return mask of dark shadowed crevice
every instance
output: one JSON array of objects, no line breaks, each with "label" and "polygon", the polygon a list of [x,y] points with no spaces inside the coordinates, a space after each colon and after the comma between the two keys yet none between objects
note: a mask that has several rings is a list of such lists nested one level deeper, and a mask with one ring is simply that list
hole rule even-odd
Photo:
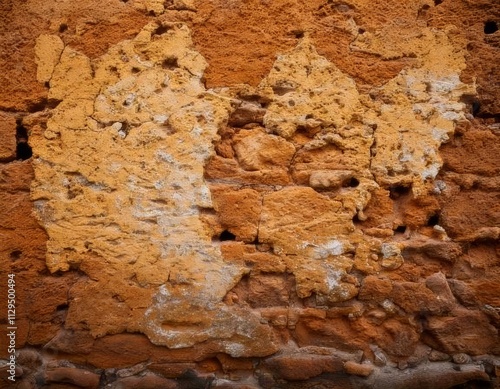
[{"label": "dark shadowed crevice", "polygon": [[219,237],[220,241],[234,241],[236,238],[236,236],[227,230],[224,230],[220,235]]},{"label": "dark shadowed crevice", "polygon": [[16,150],[16,159],[25,160],[31,158],[32,154],[32,149],[30,145],[29,147],[28,140],[28,131],[22,124],[22,120],[18,118],[16,129],[16,139],[17,143]]},{"label": "dark shadowed crevice", "polygon": [[484,33],[487,34],[492,34],[498,31],[498,26],[497,22],[493,21],[486,21],[484,25]]}]

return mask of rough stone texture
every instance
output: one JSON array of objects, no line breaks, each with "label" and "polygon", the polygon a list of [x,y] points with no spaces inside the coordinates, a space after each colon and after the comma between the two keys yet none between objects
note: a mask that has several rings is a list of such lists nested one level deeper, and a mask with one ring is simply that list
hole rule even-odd
[{"label": "rough stone texture", "polygon": [[0,113],[0,136],[2,140],[0,147],[0,161],[5,162],[9,161],[14,159],[16,155],[16,123],[15,118],[11,115],[4,113]]},{"label": "rough stone texture", "polygon": [[[61,100],[42,134],[33,134],[34,164],[38,177],[32,187],[32,196],[39,218],[49,232],[48,263],[49,271],[66,271],[73,265],[85,270],[90,279],[76,285],[66,323],[73,329],[89,328],[94,337],[116,332],[116,318],[127,315],[130,319],[120,325],[121,330],[145,332],[156,343],[178,348],[213,339],[221,340],[221,350],[238,357],[249,352],[238,343],[247,337],[251,355],[275,351],[268,331],[251,312],[227,312],[220,302],[244,271],[238,266],[225,264],[217,247],[212,244],[201,223],[198,210],[212,206],[209,190],[203,181],[203,166],[210,154],[217,130],[227,116],[229,101],[206,91],[200,81],[206,63],[192,48],[187,27],[180,25],[150,23],[133,39],[116,46],[92,64],[88,58],[69,48],[64,49],[50,79],[49,98]],[[99,294],[101,302],[107,306],[108,318],[92,320],[87,301],[80,293]],[[37,39],[38,53],[50,52],[53,41]],[[117,242],[128,247],[126,254],[117,256]],[[58,174],[51,173],[53,164],[62,166]],[[45,65],[45,57],[39,56],[38,61]],[[101,155],[97,145],[108,151]],[[187,305],[180,303],[189,294]],[[233,344],[233,334],[241,339]],[[59,185],[59,194],[51,189]],[[62,200],[66,205],[61,208],[57,206]],[[175,328],[179,325],[185,329],[180,332]],[[254,338],[262,339],[262,344],[256,343]],[[116,289],[116,282],[124,286]]]},{"label": "rough stone texture", "polygon": [[48,369],[46,373],[45,379],[47,383],[64,383],[84,388],[97,388],[99,384],[99,380],[100,378],[98,374],[94,374],[87,371],[69,367],[56,367],[58,368]]},{"label": "rough stone texture", "polygon": [[[1,373],[1,387],[230,388],[404,388],[499,387],[500,257],[498,78],[500,6],[491,0],[425,1],[410,2],[351,0],[278,1],[112,0],[75,3],[7,0],[0,5],[0,78],[5,91],[0,100],[0,274],[16,273],[16,345],[18,352],[15,386]],[[2,372],[8,353],[0,349]]]}]

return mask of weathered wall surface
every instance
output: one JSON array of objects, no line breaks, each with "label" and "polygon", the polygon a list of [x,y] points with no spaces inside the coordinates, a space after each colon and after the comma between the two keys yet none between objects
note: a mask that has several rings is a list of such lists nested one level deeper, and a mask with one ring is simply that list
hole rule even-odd
[{"label": "weathered wall surface", "polygon": [[[3,386],[23,388],[306,388],[404,388],[499,387],[500,282],[499,277],[500,194],[499,91],[498,73],[500,7],[493,1],[419,1],[403,5],[395,1],[311,1],[306,6],[295,1],[85,1],[78,5],[65,2],[2,2],[2,95],[0,99],[0,223],[2,286],[7,284],[7,274],[16,274],[16,382],[2,372]],[[1,317],[3,328],[8,326],[6,311]],[[0,357],[9,357],[5,346]]]}]

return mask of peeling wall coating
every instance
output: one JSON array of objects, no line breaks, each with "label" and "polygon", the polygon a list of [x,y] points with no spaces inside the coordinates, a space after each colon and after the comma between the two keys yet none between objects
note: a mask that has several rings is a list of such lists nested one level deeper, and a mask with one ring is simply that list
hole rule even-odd
[{"label": "peeling wall coating", "polygon": [[[49,235],[47,265],[51,271],[67,271],[72,266],[85,267],[98,260],[116,272],[106,280],[90,277],[89,286],[112,292],[114,280],[127,281],[135,287],[159,288],[150,307],[144,300],[144,318],[122,323],[124,330],[145,332],[153,343],[175,348],[186,347],[211,339],[221,339],[221,350],[235,357],[267,355],[278,350],[255,314],[243,309],[228,310],[221,300],[249,269],[223,261],[218,244],[213,244],[200,219],[200,209],[212,209],[211,195],[203,177],[203,166],[213,154],[217,131],[227,122],[232,100],[225,90],[205,90],[200,80],[207,62],[192,47],[187,26],[151,23],[133,39],[117,44],[95,62],[63,45],[57,36],[42,35],[37,42],[39,81],[50,80],[49,98],[61,100],[41,137],[33,139],[35,178],[31,191],[37,214]],[[422,33],[430,46],[440,50],[440,68],[431,62],[436,54],[425,49],[415,54],[420,66],[402,73],[376,91],[392,100],[378,105],[370,96],[360,95],[354,81],[317,53],[309,39],[304,37],[293,51],[279,55],[271,71],[254,92],[269,99],[260,132],[242,139],[236,146],[237,158],[244,170],[261,170],[252,160],[266,152],[271,169],[281,162],[274,163],[274,150],[287,149],[297,154],[318,150],[342,155],[337,164],[325,162],[321,170],[304,169],[299,162],[289,182],[280,190],[264,194],[256,239],[272,246],[274,254],[285,261],[287,270],[296,277],[298,297],[304,298],[316,293],[332,302],[351,300],[358,293],[357,282],[342,281],[353,268],[371,274],[383,268],[395,269],[402,264],[401,243],[363,235],[352,223],[354,215],[361,219],[372,192],[380,184],[412,184],[417,197],[431,184],[441,166],[437,148],[453,133],[455,122],[465,119],[459,97],[474,90],[459,81],[459,72],[464,66],[463,54],[456,51],[443,33],[426,29]],[[114,332],[116,324],[95,316],[95,322],[86,321],[92,334],[99,336]],[[331,184],[353,178],[360,182],[356,187],[332,192],[329,197],[308,187],[307,174],[312,188],[330,189]],[[282,140],[290,139],[300,127],[318,133],[300,148]],[[379,42],[361,41],[362,50],[388,50]],[[69,313],[68,322],[84,316],[77,302]],[[308,201],[315,211],[304,213],[302,206]],[[258,141],[267,136],[273,143],[268,146]],[[256,151],[248,141],[258,142]],[[290,169],[289,158],[282,163]],[[233,334],[242,339],[232,341]]]},{"label": "peeling wall coating", "polygon": [[[54,66],[49,98],[62,99],[41,138],[33,140],[36,162],[32,196],[38,215],[49,235],[47,265],[51,271],[66,271],[73,266],[87,268],[97,261],[109,270],[109,277],[91,276],[85,287],[95,288],[111,296],[116,292],[116,282],[123,283],[126,289],[140,289],[145,299],[133,308],[133,315],[120,325],[124,330],[144,332],[155,343],[173,348],[186,347],[210,339],[221,339],[221,350],[236,356],[276,352],[256,316],[246,312],[226,312],[221,305],[222,298],[238,281],[245,269],[224,262],[218,247],[212,243],[199,218],[200,209],[212,208],[210,193],[203,179],[203,166],[212,153],[218,129],[228,117],[230,100],[205,89],[200,81],[206,62],[192,47],[187,27],[180,25],[159,25],[152,23],[133,39],[114,46],[108,53],[92,64],[86,57],[68,48],[62,51],[61,60]],[[83,319],[94,336],[101,336],[116,331],[116,324],[110,317],[88,320],[86,311],[76,303],[69,313],[68,322],[76,324]],[[52,38],[43,37],[37,41],[38,53],[49,52],[47,62],[51,61]],[[118,318],[124,313],[121,301],[117,301],[108,308]],[[233,333],[247,340],[248,345],[232,342]],[[268,344],[255,345],[253,338],[260,338]],[[44,56],[39,56],[41,67],[46,66]]]},{"label": "peeling wall coating", "polygon": [[[87,0],[80,16],[58,3],[42,11],[55,17],[30,38],[29,80],[35,85],[32,96],[1,104],[0,188],[5,192],[1,205],[2,272],[18,275],[18,355],[17,388],[307,388],[405,388],[500,387],[499,309],[500,161],[498,113],[491,99],[499,74],[471,67],[480,56],[500,57],[498,42],[500,9],[485,0],[476,6],[461,0],[461,10],[477,21],[490,11],[484,28],[474,27],[491,48],[474,49],[476,36],[449,21],[456,5],[422,1],[390,10],[382,3],[314,1],[298,13],[289,2],[231,1],[221,7],[192,0],[133,0],[101,5]],[[241,59],[227,51],[226,44],[235,44],[234,50],[247,48],[245,40],[255,39],[254,51]],[[239,38],[231,21],[248,20],[248,31]],[[18,149],[28,143],[34,156],[25,161]],[[115,31],[113,37],[98,37],[98,31]],[[122,17],[109,19],[113,6]],[[7,360],[6,350],[0,350],[0,364]],[[227,54],[224,64],[213,49]],[[276,18],[270,25],[266,11]]]}]

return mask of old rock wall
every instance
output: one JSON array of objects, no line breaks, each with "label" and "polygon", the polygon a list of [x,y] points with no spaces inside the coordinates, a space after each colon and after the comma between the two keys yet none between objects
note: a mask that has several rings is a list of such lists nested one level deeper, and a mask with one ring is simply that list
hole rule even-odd
[{"label": "old rock wall", "polygon": [[8,379],[9,348],[1,343],[2,386],[17,388],[453,388],[500,388],[500,280],[500,172],[499,113],[500,6],[495,1],[441,0],[412,2],[351,0],[279,1],[114,0],[73,2],[9,1],[1,3],[1,75],[4,93],[0,98],[0,230],[2,329],[8,334],[7,276],[15,278],[15,381]]}]

